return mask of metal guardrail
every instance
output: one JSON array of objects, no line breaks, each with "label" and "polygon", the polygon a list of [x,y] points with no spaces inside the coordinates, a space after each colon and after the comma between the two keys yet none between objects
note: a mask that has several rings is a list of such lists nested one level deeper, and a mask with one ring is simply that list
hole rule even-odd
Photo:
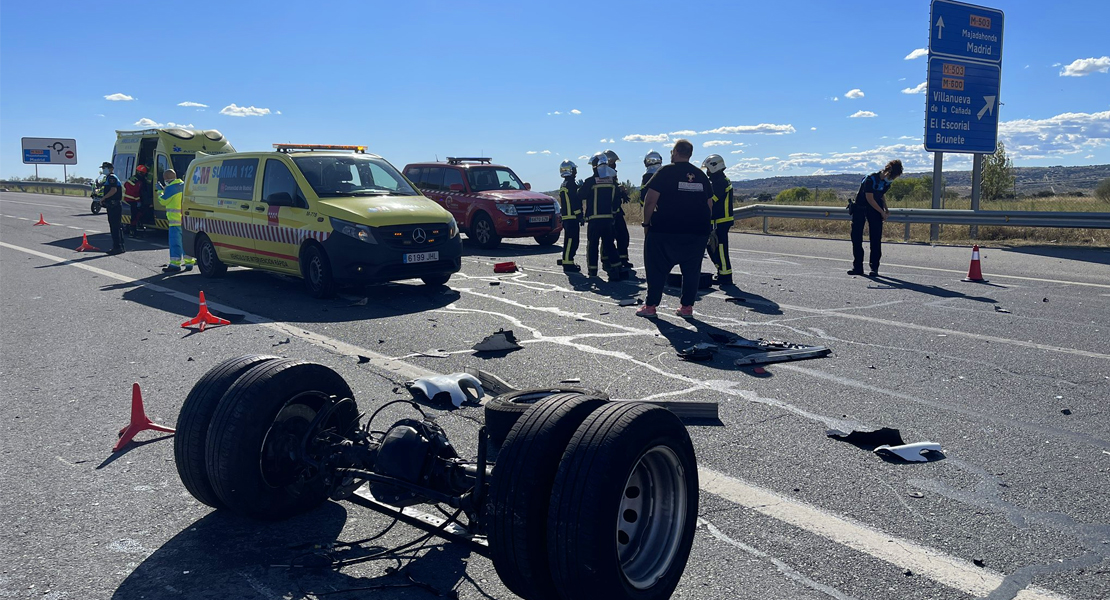
[{"label": "metal guardrail", "polygon": [[62,190],[69,189],[82,190],[87,197],[93,188],[88,184],[80,184],[53,182],[29,181],[0,181],[0,189],[12,191],[27,192],[27,188],[41,188]]},{"label": "metal guardrail", "polygon": [[[892,208],[887,222],[914,224],[992,225],[997,226],[1110,229],[1110,212],[1095,213],[1091,212],[987,211],[940,209]],[[831,220],[851,220],[846,208],[837,207],[755,204],[735,209],[734,214],[736,220],[763,217],[763,232],[767,233],[767,218],[785,218]]]}]

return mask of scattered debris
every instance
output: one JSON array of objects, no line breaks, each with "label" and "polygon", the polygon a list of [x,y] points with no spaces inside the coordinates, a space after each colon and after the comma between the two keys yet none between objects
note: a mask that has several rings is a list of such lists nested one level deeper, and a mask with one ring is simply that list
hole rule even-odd
[{"label": "scattered debris", "polygon": [[464,370],[466,373],[478,378],[484,389],[491,395],[496,396],[511,392],[516,390],[516,388],[494,374],[481,370],[470,368]]},{"label": "scattered debris", "polygon": [[1001,307],[995,304],[994,309],[996,312],[1005,313],[1011,313],[1011,311]]},{"label": "scattered debris", "polygon": [[737,366],[743,366],[757,364],[766,364],[780,362],[786,362],[824,357],[831,353],[831,349],[821,346],[810,346],[797,349],[763,352],[752,354],[737,359],[733,362]]},{"label": "scattered debris", "polygon": [[371,358],[361,355],[357,355],[358,361],[359,364],[364,364],[370,362]]},{"label": "scattered debris", "polygon": [[1042,302],[1046,303],[1050,301],[1049,300],[1046,296],[1045,298],[1043,298]]},{"label": "scattered debris", "polygon": [[187,362],[194,362],[194,359],[192,357],[188,357],[187,360]]},{"label": "scattered debris", "polygon": [[512,273],[517,272],[518,268],[515,262],[511,262],[495,263],[494,268],[494,273]]},{"label": "scattered debris", "polygon": [[366,306],[368,303],[368,297],[365,297],[352,303],[347,306],[353,307],[356,306]]},{"label": "scattered debris", "polygon": [[1071,415],[1072,413],[1073,412],[1069,409],[1062,409],[1061,412],[1062,414],[1067,415]]},{"label": "scattered debris", "polygon": [[500,286],[502,282],[498,281],[490,281],[489,284],[491,286]]},{"label": "scattered debris", "polygon": [[879,446],[887,445],[892,446],[899,446],[905,444],[898,429],[884,427],[873,431],[854,430],[848,433],[835,429],[827,430],[826,435],[840,440],[864,449],[872,450]]},{"label": "scattered debris", "polygon": [[739,304],[740,303],[746,303],[747,299],[746,298],[730,297],[725,299],[725,301],[729,303]]},{"label": "scattered debris", "polygon": [[[415,390],[421,392],[429,401],[445,403],[444,399],[449,400],[451,404],[457,408],[469,399],[477,403],[484,395],[484,391],[478,378],[467,373],[454,373],[447,375],[441,375],[418,379],[405,384],[411,393]],[[473,393],[468,395],[468,391]],[[414,398],[418,396],[414,393]]]},{"label": "scattered debris", "polygon": [[433,349],[415,353],[415,356],[420,356],[434,358],[447,358],[451,355],[441,349]]},{"label": "scattered debris", "polygon": [[942,451],[940,444],[926,441],[893,446],[889,445],[883,445],[875,448],[874,452],[878,454],[892,454],[908,462],[928,462],[929,458],[924,455],[931,452],[941,453]]},{"label": "scattered debris", "polygon": [[923,498],[925,494],[919,491],[912,491],[914,492],[909,492],[908,495],[913,498]]},{"label": "scattered debris", "polygon": [[904,576],[909,577],[911,577],[913,574],[912,570],[908,569],[905,569],[903,572]]},{"label": "scattered debris", "polygon": [[603,316],[611,314],[607,311],[605,312],[601,312],[600,311],[599,316]]},{"label": "scattered debris", "polygon": [[291,340],[288,336],[285,340],[272,344],[272,347],[275,347],[279,345],[290,344]]},{"label": "scattered debris", "polygon": [[560,383],[581,383],[581,379],[579,378],[570,378],[562,380],[561,379]]},{"label": "scattered debris", "polygon": [[480,352],[487,352],[510,351],[517,350],[522,348],[518,343],[512,331],[501,329],[473,346],[473,350]]},{"label": "scattered debris", "polygon": [[985,561],[981,559],[974,559],[973,562],[974,565],[980,567],[985,567]]},{"label": "scattered debris", "polygon": [[718,348],[715,344],[703,343],[699,343],[689,347],[680,350],[676,353],[682,360],[701,362],[711,360]]},{"label": "scattered debris", "polygon": [[878,368],[874,365],[869,365],[868,368],[874,370]]},{"label": "scattered debris", "polygon": [[621,299],[618,304],[622,307],[641,305],[642,301],[640,298],[627,298],[625,299]]},{"label": "scattered debris", "polygon": [[764,368],[757,366],[752,369],[754,374],[764,375],[768,373]]}]

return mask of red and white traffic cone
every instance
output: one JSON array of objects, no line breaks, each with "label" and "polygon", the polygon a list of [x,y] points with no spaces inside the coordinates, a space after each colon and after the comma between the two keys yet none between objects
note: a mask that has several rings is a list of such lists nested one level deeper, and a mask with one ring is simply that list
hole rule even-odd
[{"label": "red and white traffic cone", "polygon": [[153,423],[145,413],[139,383],[134,383],[133,387],[130,423],[119,431],[119,439],[114,447],[112,452],[117,452],[127,445],[134,437],[138,433],[145,430],[151,430],[170,433],[175,433],[175,429]]},{"label": "red and white traffic cone", "polygon": [[79,252],[90,251],[99,251],[100,249],[93,246],[88,242],[87,238],[87,234],[83,234],[83,240],[81,245],[75,249]]},{"label": "red and white traffic cone", "polygon": [[204,292],[200,290],[199,295],[200,306],[198,316],[180,325],[183,329],[195,325],[199,325],[199,329],[202,333],[208,325],[229,325],[230,321],[219,317],[209,312],[206,303]]},{"label": "red and white traffic cone", "polygon": [[973,248],[971,260],[968,273],[966,277],[961,281],[970,282],[977,282],[984,283],[988,281],[983,278],[980,262],[980,252],[979,248],[976,244]]}]

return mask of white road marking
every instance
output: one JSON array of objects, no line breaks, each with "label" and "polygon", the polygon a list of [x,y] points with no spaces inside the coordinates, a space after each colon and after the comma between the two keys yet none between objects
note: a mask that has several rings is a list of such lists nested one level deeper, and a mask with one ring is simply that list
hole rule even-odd
[{"label": "white road marking", "polygon": [[39,207],[64,208],[74,208],[71,206],[56,205],[48,204],[32,203],[13,200],[8,199],[4,198],[0,198],[0,202],[19,204],[34,206]]},{"label": "white road marking", "polygon": [[[1005,577],[1001,574],[903,538],[899,538],[877,529],[825,511],[819,508],[703,467],[698,467],[699,481],[702,490],[752,510],[899,567],[927,577],[944,585],[976,597],[985,597],[1002,585]],[[1015,598],[1025,600],[1060,600],[1067,597],[1045,589],[1034,587],[1019,591]]]},{"label": "white road marking", "polygon": [[[882,560],[911,570],[950,587],[978,596],[985,596],[1001,585],[1004,579],[1002,575],[908,540],[894,537],[879,530],[830,513],[820,508],[747,483],[707,468],[699,467],[700,489],[729,501]],[[215,312],[242,312],[248,321],[342,354],[368,356],[370,366],[411,379],[440,374],[418,366],[413,365],[289,324],[277,322],[219,303],[210,301],[209,305]],[[156,291],[190,302],[195,301],[191,295],[85,264],[0,241],[0,246],[91,272],[112,279]],[[701,382],[679,375],[667,373],[624,355],[629,359],[662,374],[732,395],[739,394],[746,400],[770,404],[805,417],[832,424],[836,420],[820,415],[814,415],[777,400],[759,398],[753,393],[733,388],[733,383],[722,381]],[[1061,600],[1067,597],[1037,587],[1018,592],[1016,598],[1023,600]],[[554,308],[525,307],[557,314],[564,312]],[[588,351],[613,355],[624,354],[589,347]],[[576,316],[571,312],[561,316]]]}]

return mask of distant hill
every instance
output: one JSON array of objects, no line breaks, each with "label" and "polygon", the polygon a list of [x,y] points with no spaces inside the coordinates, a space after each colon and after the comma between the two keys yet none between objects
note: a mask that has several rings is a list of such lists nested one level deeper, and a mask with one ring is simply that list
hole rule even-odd
[{"label": "distant hill", "polygon": [[[1104,165],[1065,167],[1061,166],[1045,167],[1018,167],[1014,169],[1017,195],[1031,195],[1041,191],[1050,191],[1057,194],[1066,194],[1078,192],[1090,194],[1099,182],[1110,177],[1110,164]],[[776,194],[783,190],[795,187],[806,187],[810,189],[832,189],[839,194],[850,194],[857,191],[860,181],[867,173],[775,177],[746,180],[736,180],[732,182],[735,197],[747,199],[762,193]],[[971,171],[945,171],[944,176],[947,188],[965,196],[970,194],[971,184]],[[926,173],[909,173],[903,176],[916,177],[931,175],[931,171]]]}]

